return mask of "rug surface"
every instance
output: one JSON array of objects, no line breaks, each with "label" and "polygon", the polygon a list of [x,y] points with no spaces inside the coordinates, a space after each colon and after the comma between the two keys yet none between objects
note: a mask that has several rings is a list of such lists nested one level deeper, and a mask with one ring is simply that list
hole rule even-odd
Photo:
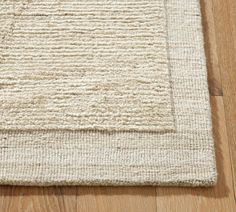
[{"label": "rug surface", "polygon": [[12,130],[67,129],[74,130],[83,129],[118,130],[148,130],[159,131],[174,130],[174,118],[172,113],[170,85],[167,52],[167,41],[166,14],[164,0],[135,1],[127,0],[110,1],[106,0],[59,1],[51,0],[38,0],[24,1],[5,1],[1,6],[1,37],[2,63],[0,68],[2,88],[0,92],[0,110],[2,114],[0,124],[0,129],[8,129]]},{"label": "rug surface", "polygon": [[0,125],[0,183],[5,184],[44,185],[176,185],[207,186],[214,185],[216,181],[214,142],[212,136],[209,99],[199,0],[163,0],[109,1],[105,0],[93,1],[49,1],[17,1],[5,1],[0,7],[1,34],[0,55],[0,103],[1,120]]}]

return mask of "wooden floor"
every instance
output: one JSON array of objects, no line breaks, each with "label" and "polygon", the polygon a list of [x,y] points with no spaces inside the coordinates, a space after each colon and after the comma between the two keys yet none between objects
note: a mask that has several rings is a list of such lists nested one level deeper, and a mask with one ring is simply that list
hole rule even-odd
[{"label": "wooden floor", "polygon": [[236,185],[236,0],[201,0],[206,48],[205,46],[208,64],[209,84],[211,99],[213,123],[217,158],[217,166],[219,174],[219,180],[217,186],[213,188],[176,188],[154,187],[57,187],[45,188],[0,186],[0,212],[11,211],[15,212],[20,211],[39,211],[72,212],[76,211],[83,212],[142,212],[171,211],[190,212],[194,211],[205,212],[212,211],[216,212],[220,211],[227,212],[236,211],[235,199]]}]

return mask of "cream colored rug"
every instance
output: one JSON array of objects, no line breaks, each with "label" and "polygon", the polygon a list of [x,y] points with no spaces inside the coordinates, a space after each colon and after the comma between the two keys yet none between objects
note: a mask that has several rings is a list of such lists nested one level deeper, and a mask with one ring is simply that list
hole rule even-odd
[{"label": "cream colored rug", "polygon": [[50,0],[13,1],[7,0],[0,5],[0,27],[1,31],[0,56],[0,110],[1,114],[0,125],[0,182],[4,184],[49,185],[171,185],[210,186],[216,183],[215,156],[211,128],[210,110],[200,11],[198,0],[119,0],[115,1],[101,0],[66,1]]}]

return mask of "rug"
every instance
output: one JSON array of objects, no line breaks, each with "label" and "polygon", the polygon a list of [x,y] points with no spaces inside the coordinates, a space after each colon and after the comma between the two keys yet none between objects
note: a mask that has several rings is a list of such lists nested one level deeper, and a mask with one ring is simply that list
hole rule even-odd
[{"label": "rug", "polygon": [[168,0],[148,1],[144,0],[128,1],[120,0],[112,2],[103,0],[96,1],[48,1],[27,0],[16,3],[7,0],[0,6],[1,40],[0,68],[1,72],[1,91],[0,154],[0,183],[22,185],[163,185],[210,186],[216,183],[215,154],[212,133],[206,66],[203,44],[200,7],[198,0]]}]

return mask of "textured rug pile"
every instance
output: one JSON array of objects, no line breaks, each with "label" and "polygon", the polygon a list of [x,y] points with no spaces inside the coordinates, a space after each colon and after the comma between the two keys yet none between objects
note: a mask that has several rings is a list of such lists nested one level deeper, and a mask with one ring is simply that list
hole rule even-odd
[{"label": "textured rug pile", "polygon": [[211,116],[207,80],[207,75],[204,51],[199,0],[79,0],[23,0],[19,1],[5,0],[0,5],[0,160],[0,184],[35,185],[171,185],[204,186],[214,185],[216,180],[215,157],[211,126]]}]

